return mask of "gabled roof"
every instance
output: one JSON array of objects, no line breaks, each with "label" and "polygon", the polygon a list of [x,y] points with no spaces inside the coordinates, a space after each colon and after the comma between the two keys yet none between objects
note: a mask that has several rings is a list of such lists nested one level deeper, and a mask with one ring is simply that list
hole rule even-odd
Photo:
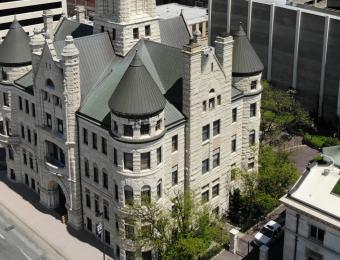
[{"label": "gabled roof", "polygon": [[241,25],[240,25],[238,31],[234,35],[234,40],[232,72],[233,76],[247,76],[257,74],[263,71],[264,67],[261,61],[252,46],[248,38]]},{"label": "gabled roof", "polygon": [[30,40],[29,37],[23,29],[19,22],[15,19],[11,25],[4,40],[0,46],[0,65],[7,67],[13,67],[30,65],[32,63],[31,54],[31,49],[29,43]]},{"label": "gabled roof", "polygon": [[91,35],[93,34],[93,26],[86,24],[80,23],[76,21],[68,19],[69,18],[64,17],[57,29],[54,35],[54,40],[57,41],[64,41],[67,35],[71,35],[74,38],[78,38]]},{"label": "gabled roof", "polygon": [[171,47],[155,42],[141,39],[128,53],[125,57],[116,56],[112,63],[103,74],[103,75],[87,96],[80,109],[80,113],[98,122],[104,122],[104,120],[110,112],[110,109],[108,105],[110,99],[124,75],[134,57],[137,49],[139,57],[152,78],[159,88],[162,94],[165,95],[170,89],[173,90],[175,83],[183,77],[183,67],[181,49]]},{"label": "gabled roof", "polygon": [[22,88],[27,92],[33,95],[34,94],[33,81],[33,73],[31,69],[29,72],[28,72],[20,78],[14,81],[15,85],[16,85]]},{"label": "gabled roof", "polygon": [[[107,33],[102,33],[93,35],[74,39],[74,43],[79,51],[80,80],[81,84],[81,97],[82,101],[84,100],[93,87],[97,85],[102,76],[115,59],[116,59],[111,42]],[[54,42],[54,44],[58,59],[61,59],[61,53],[65,44],[64,40],[60,41]]]},{"label": "gabled roof", "polygon": [[109,106],[112,112],[121,116],[131,118],[137,118],[154,115],[164,110],[166,100],[160,90],[143,63],[140,58],[137,51],[136,52],[128,68],[109,101]]},{"label": "gabled roof", "polygon": [[184,20],[183,16],[180,15],[180,16],[168,19],[160,19],[159,23],[160,29],[160,33],[161,43],[170,46],[182,49],[184,45],[189,43],[190,38],[190,34],[186,24]]}]

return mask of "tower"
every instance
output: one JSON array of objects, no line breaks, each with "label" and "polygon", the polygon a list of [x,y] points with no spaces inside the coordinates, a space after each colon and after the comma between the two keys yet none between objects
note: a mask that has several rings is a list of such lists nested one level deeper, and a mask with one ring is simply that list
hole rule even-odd
[{"label": "tower", "polygon": [[124,56],[139,39],[146,38],[156,41],[160,41],[159,23],[159,19],[156,15],[156,5],[155,0],[98,0],[96,3],[96,16],[94,22],[94,31],[95,33],[107,31],[108,32],[113,43],[116,54]]}]

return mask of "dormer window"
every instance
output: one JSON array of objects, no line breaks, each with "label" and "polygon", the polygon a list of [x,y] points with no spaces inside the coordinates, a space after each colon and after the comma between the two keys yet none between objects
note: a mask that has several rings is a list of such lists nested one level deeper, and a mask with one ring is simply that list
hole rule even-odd
[{"label": "dormer window", "polygon": [[148,124],[143,123],[141,124],[140,133],[142,135],[149,135],[150,131],[150,125]]},{"label": "dormer window", "polygon": [[132,137],[133,135],[133,130],[132,125],[124,125],[124,136]]}]

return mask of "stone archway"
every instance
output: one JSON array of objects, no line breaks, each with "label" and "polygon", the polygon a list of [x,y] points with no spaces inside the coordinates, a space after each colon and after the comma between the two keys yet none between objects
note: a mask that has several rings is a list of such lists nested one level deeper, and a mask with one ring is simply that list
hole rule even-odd
[{"label": "stone archway", "polygon": [[68,202],[66,195],[62,187],[55,181],[50,181],[48,184],[48,194],[49,208],[54,209],[54,210],[60,217],[63,222],[66,222],[67,218],[68,212],[67,208]]}]

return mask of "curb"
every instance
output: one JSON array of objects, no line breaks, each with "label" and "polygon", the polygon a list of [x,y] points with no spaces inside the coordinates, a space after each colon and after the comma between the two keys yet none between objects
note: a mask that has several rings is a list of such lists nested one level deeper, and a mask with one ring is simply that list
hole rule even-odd
[{"label": "curb", "polygon": [[40,240],[44,243],[49,247],[48,249],[52,251],[59,257],[65,260],[68,260],[62,253],[53,246],[50,243],[50,242],[45,239],[37,232],[27,224],[21,219],[18,216],[2,203],[0,201],[0,212],[2,211],[1,208],[5,209],[9,213],[10,217],[14,219],[31,232]]}]

